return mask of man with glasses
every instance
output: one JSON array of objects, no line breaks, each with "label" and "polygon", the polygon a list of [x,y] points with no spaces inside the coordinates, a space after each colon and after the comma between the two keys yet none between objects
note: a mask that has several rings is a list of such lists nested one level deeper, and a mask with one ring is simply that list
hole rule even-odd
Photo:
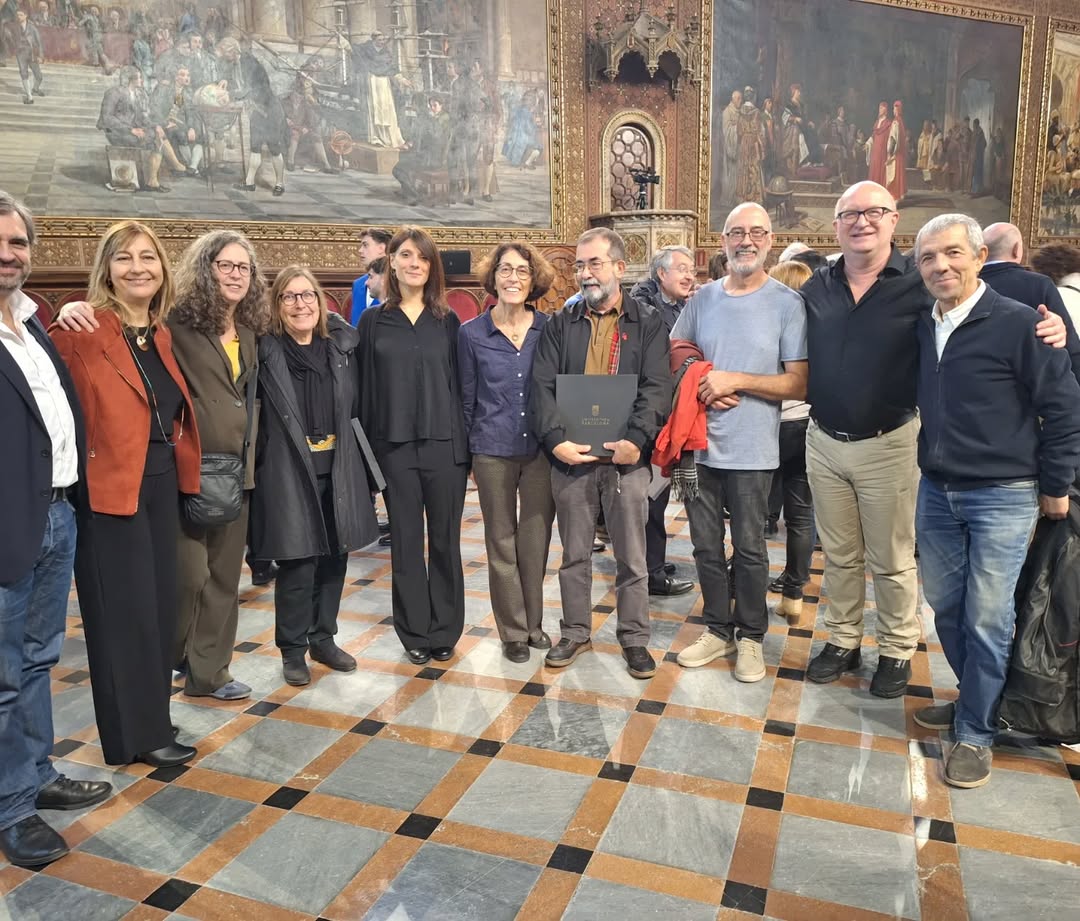
[{"label": "man with glasses", "polygon": [[[768,213],[757,203],[742,203],[728,215],[724,229],[729,274],[705,287],[686,305],[672,331],[672,338],[694,341],[713,368],[700,384],[699,398],[707,409],[707,449],[697,452],[698,496],[686,503],[704,606],[705,631],[676,658],[681,667],[698,668],[720,657],[738,653],[734,676],[741,682],[757,682],[766,676],[762,645],[768,626],[767,592],[769,563],[763,528],[773,472],[779,465],[780,402],[805,399],[807,373],[805,312],[800,295],[770,277],[764,267],[773,241]],[[724,550],[724,506],[730,509],[735,581],[729,586]]]},{"label": "man with glasses", "polygon": [[[917,476],[916,453],[919,424],[915,407],[919,349],[915,326],[934,304],[914,264],[892,242],[898,219],[895,200],[883,186],[866,180],[847,189],[836,204],[834,224],[842,255],[831,267],[817,271],[801,290],[807,311],[810,376],[807,400],[812,407],[806,447],[808,474],[813,495],[819,539],[825,552],[829,602],[825,617],[830,639],[809,664],[807,678],[823,684],[860,667],[866,590],[865,568],[871,568],[877,612],[878,663],[869,690],[878,697],[893,698],[904,694],[911,675],[910,661],[920,637],[914,528]],[[1045,342],[1064,344],[1064,326],[1053,316],[1036,329]]]},{"label": "man with glasses", "polygon": [[[597,515],[603,509],[616,563],[617,635],[631,676],[649,679],[657,669],[648,648],[650,633],[645,537],[651,447],[671,408],[672,389],[667,332],[659,312],[621,292],[620,283],[626,269],[623,239],[609,228],[595,228],[585,232],[577,243],[575,271],[584,300],[555,314],[545,326],[534,359],[529,414],[532,430],[552,460],[551,480],[563,553],[559,576],[563,612],[560,642],[546,654],[547,667],[567,667],[590,646],[592,607],[592,553]],[[556,399],[557,374],[633,374],[638,387],[624,438],[602,445],[614,455],[601,459],[591,452],[595,446],[570,442]]]}]

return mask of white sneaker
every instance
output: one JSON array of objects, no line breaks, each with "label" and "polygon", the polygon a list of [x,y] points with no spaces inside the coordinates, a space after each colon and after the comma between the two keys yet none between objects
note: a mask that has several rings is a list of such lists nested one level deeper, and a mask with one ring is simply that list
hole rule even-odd
[{"label": "white sneaker", "polygon": [[737,650],[738,656],[735,671],[736,679],[743,682],[756,682],[762,680],[766,675],[766,669],[763,657],[763,644],[747,638],[742,638],[737,641]]},{"label": "white sneaker", "polygon": [[677,661],[680,666],[691,668],[703,666],[719,657],[733,655],[736,651],[736,643],[732,640],[725,640],[706,629],[696,641],[678,654]]}]

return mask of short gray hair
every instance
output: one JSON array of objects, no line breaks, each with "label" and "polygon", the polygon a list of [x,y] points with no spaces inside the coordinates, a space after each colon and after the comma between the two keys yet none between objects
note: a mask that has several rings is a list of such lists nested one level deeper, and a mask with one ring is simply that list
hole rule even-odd
[{"label": "short gray hair", "polygon": [[25,225],[28,244],[33,245],[36,239],[36,231],[32,215],[25,205],[5,191],[0,190],[0,215],[15,214],[20,218]]},{"label": "short gray hair", "polygon": [[927,222],[917,233],[914,250],[916,260],[918,260],[922,242],[926,237],[938,234],[954,226],[960,226],[964,228],[971,253],[975,256],[985,244],[981,226],[978,222],[968,215],[957,213],[949,213],[936,216]]},{"label": "short gray hair", "polygon": [[588,243],[595,239],[601,239],[607,242],[609,247],[609,256],[616,261],[625,261],[625,245],[623,239],[619,233],[607,227],[594,227],[584,232],[577,241],[577,245]]},{"label": "short gray hair", "polygon": [[676,253],[686,256],[693,262],[695,257],[689,248],[679,245],[662,247],[653,256],[650,262],[650,276],[654,281],[659,281],[659,270],[670,271],[673,257]]}]

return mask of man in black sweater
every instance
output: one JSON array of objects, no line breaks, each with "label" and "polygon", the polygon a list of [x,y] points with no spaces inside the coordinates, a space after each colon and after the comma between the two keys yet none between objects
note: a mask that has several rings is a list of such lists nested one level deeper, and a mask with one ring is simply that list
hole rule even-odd
[{"label": "man in black sweater", "polygon": [[1069,508],[1068,492],[1080,462],[1080,385],[1070,373],[1067,353],[1041,345],[1034,329],[1039,318],[1027,306],[996,293],[978,276],[988,253],[979,224],[963,214],[936,216],[919,231],[915,259],[926,288],[936,300],[932,310],[918,320],[919,364],[917,398],[922,423],[917,456],[922,475],[916,509],[916,528],[925,597],[934,610],[937,635],[960,686],[958,701],[919,710],[914,719],[923,727],[942,730],[952,727],[956,742],[945,764],[945,782],[968,789],[988,782],[999,700],[1005,683],[1016,616],[1013,596],[1029,539],[1040,513],[1051,518],[1065,518]]}]

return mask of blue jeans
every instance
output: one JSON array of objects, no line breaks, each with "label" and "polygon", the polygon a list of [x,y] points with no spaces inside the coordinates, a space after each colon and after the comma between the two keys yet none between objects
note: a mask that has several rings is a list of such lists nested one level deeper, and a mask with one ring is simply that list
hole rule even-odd
[{"label": "blue jeans", "polygon": [[923,476],[917,500],[916,528],[924,593],[935,614],[936,629],[947,659],[958,679],[959,694],[954,727],[955,741],[980,746],[991,746],[997,730],[999,701],[1005,684],[1013,641],[1015,618],[1014,590],[1026,555],[1029,539],[1038,517],[1037,487],[1032,481],[964,490],[944,490]]},{"label": "blue jeans", "polygon": [[74,511],[66,501],[51,502],[41,551],[32,570],[16,582],[0,586],[0,831],[35,814],[35,800],[38,790],[58,777],[50,759],[54,741],[49,673],[59,660],[64,637],[67,601],[71,586],[76,537]]}]

